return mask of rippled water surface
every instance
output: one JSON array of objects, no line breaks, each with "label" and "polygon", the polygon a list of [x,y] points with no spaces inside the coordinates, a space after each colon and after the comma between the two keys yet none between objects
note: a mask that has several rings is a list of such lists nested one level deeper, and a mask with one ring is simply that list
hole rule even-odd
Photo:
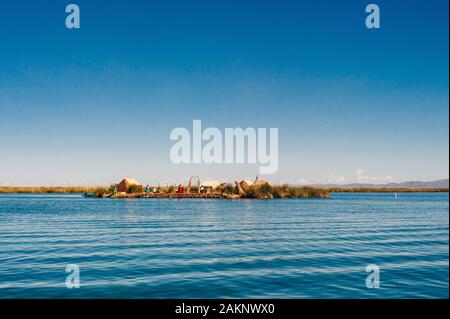
[{"label": "rippled water surface", "polygon": [[[351,194],[334,194],[332,199],[246,200],[143,199],[133,200],[87,199],[74,195],[0,195],[0,298],[266,298],[448,298],[449,262],[449,193],[423,193],[401,194],[396,200],[392,194],[355,193]],[[367,274],[364,270],[369,263],[380,266],[380,289],[368,289],[365,283]],[[76,264],[80,266],[81,288],[66,289],[67,264]]]}]

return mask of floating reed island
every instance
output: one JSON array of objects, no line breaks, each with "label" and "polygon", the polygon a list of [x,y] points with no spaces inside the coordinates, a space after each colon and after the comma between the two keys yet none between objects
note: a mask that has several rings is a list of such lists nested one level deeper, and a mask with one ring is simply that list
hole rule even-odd
[{"label": "floating reed island", "polygon": [[144,187],[135,180],[130,178],[126,178],[119,183],[108,188],[98,190],[93,195],[94,197],[105,198],[211,198],[234,199],[247,198],[262,199],[285,198],[330,198],[330,192],[324,189],[309,187],[295,187],[286,185],[276,186],[270,185],[268,181],[256,179],[254,183],[248,180],[243,180],[239,182],[235,181],[235,184],[223,183],[216,181],[206,181],[200,184],[198,177],[196,186],[191,185],[194,178],[190,178],[188,186],[177,185],[179,186],[160,186],[152,187],[148,186]]},{"label": "floating reed island", "polygon": [[235,181],[233,184],[210,180],[200,183],[200,177],[194,176],[190,178],[188,185],[171,185],[150,187],[148,185],[145,187],[135,180],[131,178],[127,178],[123,180],[118,184],[114,184],[109,187],[99,186],[69,187],[65,186],[47,187],[22,187],[0,186],[0,193],[21,194],[33,193],[38,194],[64,194],[71,193],[82,194],[86,197],[111,198],[227,198],[231,199],[240,198],[259,198],[263,199],[280,198],[326,198],[330,197],[332,193],[351,192],[391,193],[420,192],[449,192],[449,188],[417,188],[356,187],[348,188],[350,187],[325,188],[319,185],[315,186],[306,186],[272,185],[266,180],[258,180],[258,176],[254,182],[247,180]]}]

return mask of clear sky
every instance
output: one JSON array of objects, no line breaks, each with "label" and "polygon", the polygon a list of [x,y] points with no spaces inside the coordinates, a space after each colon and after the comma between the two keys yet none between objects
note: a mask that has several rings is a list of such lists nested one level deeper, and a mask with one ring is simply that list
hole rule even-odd
[{"label": "clear sky", "polygon": [[[65,7],[70,1],[31,1],[2,1],[0,12],[0,185],[102,185],[117,181],[123,177],[133,177],[144,183],[180,182],[192,175],[231,181],[239,177],[255,177],[258,165],[172,164],[169,158],[170,147],[169,132],[176,127],[191,128],[193,119],[201,119],[204,127],[279,127],[279,171],[274,175],[266,177],[274,182],[305,183],[329,182],[429,180],[448,178],[449,145],[448,72],[448,0],[329,1],[260,1],[209,0],[179,1],[72,0],[81,8],[81,29],[69,31],[65,26]],[[365,29],[365,6],[373,1],[381,7],[381,30]]]}]

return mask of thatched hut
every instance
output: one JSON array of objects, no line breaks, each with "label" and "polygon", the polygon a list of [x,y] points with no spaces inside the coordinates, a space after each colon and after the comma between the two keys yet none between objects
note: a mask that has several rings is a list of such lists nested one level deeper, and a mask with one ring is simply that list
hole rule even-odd
[{"label": "thatched hut", "polygon": [[254,185],[254,183],[249,180],[245,180],[245,179],[241,181],[240,180],[239,184],[243,191],[245,191]]},{"label": "thatched hut", "polygon": [[214,190],[220,186],[221,186],[221,183],[219,181],[215,180],[206,180],[208,181],[204,181],[201,185],[201,189],[203,189],[203,191],[207,191]]},{"label": "thatched hut", "polygon": [[205,188],[209,188],[214,189],[220,186],[222,184],[218,181],[216,180],[206,180],[208,181],[204,181],[201,185],[202,186]]},{"label": "thatched hut", "polygon": [[116,187],[118,192],[127,192],[130,186],[135,186],[133,185],[142,186],[138,181],[132,178],[124,178]]}]

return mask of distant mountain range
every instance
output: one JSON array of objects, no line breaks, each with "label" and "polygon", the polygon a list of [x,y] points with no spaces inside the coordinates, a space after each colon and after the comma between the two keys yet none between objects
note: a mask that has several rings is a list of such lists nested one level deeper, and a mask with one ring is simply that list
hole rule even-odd
[{"label": "distant mountain range", "polygon": [[354,183],[350,184],[317,184],[312,186],[324,188],[445,188],[449,189],[449,179],[443,179],[439,180],[427,182],[419,181],[409,181],[397,183],[377,184]]}]

